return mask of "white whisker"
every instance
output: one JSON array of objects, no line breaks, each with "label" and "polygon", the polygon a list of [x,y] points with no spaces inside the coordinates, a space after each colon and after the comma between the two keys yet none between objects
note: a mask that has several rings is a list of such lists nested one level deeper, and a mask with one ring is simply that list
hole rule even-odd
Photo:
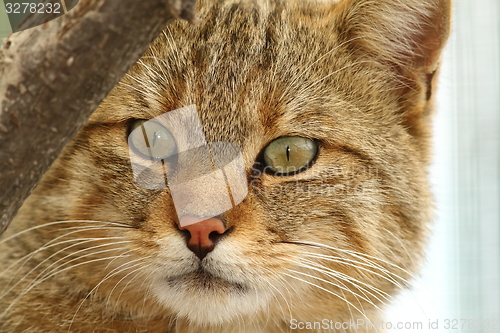
[{"label": "white whisker", "polygon": [[339,278],[352,284],[363,293],[367,293],[381,303],[385,304],[386,303],[379,299],[376,295],[371,292],[366,290],[364,286],[380,296],[386,300],[384,301],[389,301],[390,295],[373,286],[363,282],[348,275],[344,273],[333,270],[320,264],[316,262],[305,259],[302,259],[308,263],[308,268],[315,270],[327,275],[337,278]]},{"label": "white whisker", "polygon": [[81,238],[71,239],[54,243],[53,242],[72,234],[77,232],[70,232],[51,240],[42,246],[35,250],[23,256],[13,263],[2,272],[1,271],[0,276],[7,272],[12,268],[17,265],[24,260],[24,263],[20,266],[16,272],[10,275],[15,276],[19,270],[23,268],[26,263],[38,253],[48,249],[68,243],[76,242],[84,240],[88,240],[88,238]]},{"label": "white whisker", "polygon": [[[111,278],[131,268],[142,265],[140,261],[150,258],[146,257],[144,258],[140,258],[129,261],[115,268],[111,271],[106,274],[97,285],[92,288],[82,300],[76,310],[72,318],[68,331],[70,331],[72,325],[78,313],[86,300],[94,293],[96,293],[100,286],[105,282]],[[113,261],[119,258],[123,258],[128,251],[116,257]],[[135,262],[139,262],[136,265],[131,265]]]},{"label": "white whisker", "polygon": [[[145,268],[143,262],[138,264],[140,267],[130,272],[120,279],[115,285],[110,292],[107,298],[106,303],[109,304],[109,302],[113,293],[120,283],[130,275],[135,273]],[[117,303],[124,291],[133,280],[139,276],[139,274],[136,274],[133,278],[129,280],[125,286],[122,289],[116,300]]]},{"label": "white whisker", "polygon": [[[394,278],[397,278],[408,285],[410,283],[398,275],[383,268],[382,267],[361,262],[350,259],[339,257],[327,256],[319,254],[306,252],[305,254],[311,257],[314,257],[329,261],[338,263],[346,265],[357,269],[358,270],[364,271],[377,276],[397,286],[401,289],[404,289],[403,285]],[[384,273],[382,274],[377,272],[378,271]],[[373,269],[377,270],[375,272]]]},{"label": "white whisker", "polygon": [[[71,253],[62,258],[61,258],[54,262],[42,271],[40,275],[44,273],[52,267],[60,262],[64,263],[55,268],[58,269],[67,265],[71,263],[90,256],[95,256],[93,255],[119,250],[119,248],[113,248],[94,252],[83,255],[64,262],[63,261],[67,259],[80,253],[85,252],[99,248],[116,245],[118,244],[131,243],[131,241],[123,241],[117,242],[112,243],[102,244],[86,248]],[[56,270],[52,270],[47,274],[51,274],[51,273]]]},{"label": "white whisker", "polygon": [[[329,284],[338,288],[342,291],[346,291],[353,295],[357,300],[361,299],[365,301],[373,306],[379,310],[381,309],[372,301],[372,300],[365,296],[363,296],[350,289],[338,279],[337,278],[337,277],[330,274],[329,276],[335,278],[335,280],[339,283],[335,283],[313,275],[298,271],[292,270],[293,269],[288,269],[289,271],[303,275],[323,282]],[[303,267],[311,269],[318,271],[317,269],[314,269],[310,266],[304,265]]]},{"label": "white whisker", "polygon": [[[333,247],[319,243],[311,242],[307,241],[309,242],[301,242],[300,244],[308,245],[313,246],[320,248],[329,249],[334,251],[346,253],[359,258],[362,260],[366,260],[371,259],[388,265],[399,270],[400,270],[411,277],[414,278],[414,276],[408,271],[395,264],[394,264],[383,259],[371,256],[370,255],[355,251],[343,249]],[[367,261],[372,263],[376,265],[376,263],[372,261]]]},{"label": "white whisker", "polygon": [[115,222],[111,222],[91,220],[65,220],[63,221],[58,221],[50,222],[39,225],[23,230],[4,239],[0,241],[0,245],[24,234],[41,228],[57,225],[61,224],[78,223],[90,223],[111,224],[116,225],[119,229],[119,227],[128,228],[132,228],[132,227],[124,223]]},{"label": "white whisker", "polygon": [[[17,286],[25,280],[28,276],[34,272],[45,263],[60,253],[62,253],[73,247],[97,240],[106,240],[109,238],[101,238],[99,239],[84,239],[82,242],[82,239],[78,239],[80,243],[73,244],[58,251],[49,256],[39,263],[14,284],[10,289],[3,293],[0,297],[1,298],[13,290]],[[89,248],[86,248],[76,252],[71,253],[68,255],[58,260],[50,265],[37,275],[30,284],[36,282],[40,277],[44,278],[47,274],[43,275],[45,272],[58,263],[63,260],[78,253],[87,251],[99,247],[114,245],[115,243],[105,244]],[[57,269],[74,261],[82,258],[88,256],[110,251],[118,249],[107,249],[109,250],[95,252],[90,254],[73,259],[64,263],[64,265],[61,265],[56,268]],[[56,270],[54,270],[48,273],[50,274]],[[10,281],[15,277],[14,275]],[[128,241],[122,241],[125,242],[130,242]]]},{"label": "white whisker", "polygon": [[305,280],[293,275],[286,273],[283,274],[292,278],[300,281],[310,285],[326,292],[340,299],[345,302],[351,306],[363,316],[368,320],[370,319],[365,315],[365,313],[359,309],[353,304],[344,298],[337,294],[329,290],[309,281]]},{"label": "white whisker", "polygon": [[112,259],[116,257],[117,256],[111,256],[113,257],[108,257],[95,259],[80,263],[63,269],[56,272],[51,275],[44,278],[44,279],[40,280],[35,283],[33,283],[16,297],[2,313],[0,313],[0,319],[2,319],[19,300],[23,297],[30,291],[37,286],[42,283],[56,275],[74,268],[77,267],[84,265],[101,261],[104,261]]}]

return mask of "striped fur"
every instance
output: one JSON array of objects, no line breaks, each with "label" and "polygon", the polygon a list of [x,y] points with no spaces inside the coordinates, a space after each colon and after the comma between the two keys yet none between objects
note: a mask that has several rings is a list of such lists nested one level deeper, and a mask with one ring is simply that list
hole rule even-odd
[{"label": "striped fur", "polygon": [[[439,56],[448,35],[450,10],[449,0],[199,0],[198,14],[202,21],[195,26],[181,21],[171,24],[116,87],[60,157],[20,211],[0,247],[0,332],[71,332],[224,333],[331,332],[335,329],[291,330],[290,321],[313,322],[326,319],[341,323],[359,319],[378,321],[381,309],[418,272],[432,215],[432,202],[427,177],[430,154],[430,121],[433,92]],[[180,230],[169,190],[145,190],[134,183],[126,138],[133,119],[148,119],[195,103],[208,141],[234,143],[242,149],[250,192],[243,202],[222,216],[232,232],[222,239],[206,260],[207,274],[195,269],[200,262],[186,247],[185,235]],[[316,139],[321,147],[313,167],[296,175],[281,177],[258,173],[253,166],[264,147],[277,137],[294,135]],[[217,197],[217,189],[207,188],[203,196]]]}]

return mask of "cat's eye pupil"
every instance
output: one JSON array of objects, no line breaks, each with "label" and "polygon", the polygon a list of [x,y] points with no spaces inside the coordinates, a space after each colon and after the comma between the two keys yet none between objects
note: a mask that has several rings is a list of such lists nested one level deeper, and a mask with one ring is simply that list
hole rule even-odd
[{"label": "cat's eye pupil", "polygon": [[267,173],[271,173],[277,175],[288,175],[300,172],[306,169],[310,166],[317,154],[318,148],[317,143],[313,140],[308,138],[296,136],[288,136],[286,137],[281,137],[273,141],[265,148],[263,153],[264,169]]}]

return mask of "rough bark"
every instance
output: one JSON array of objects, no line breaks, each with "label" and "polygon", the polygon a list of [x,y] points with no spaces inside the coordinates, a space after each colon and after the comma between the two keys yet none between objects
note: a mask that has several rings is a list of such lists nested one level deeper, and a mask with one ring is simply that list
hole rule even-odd
[{"label": "rough bark", "polygon": [[[77,6],[67,14],[37,27],[11,34],[5,41],[0,52],[0,234],[5,230],[26,198],[65,146],[84,124],[103,99],[171,19],[178,18],[194,20],[194,0],[80,0]],[[28,19],[41,19],[32,17]]]}]

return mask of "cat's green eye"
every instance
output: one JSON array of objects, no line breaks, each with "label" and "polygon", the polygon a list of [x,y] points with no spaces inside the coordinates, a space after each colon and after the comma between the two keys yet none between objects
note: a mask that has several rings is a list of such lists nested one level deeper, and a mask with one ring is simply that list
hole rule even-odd
[{"label": "cat's green eye", "polygon": [[271,142],[264,150],[263,157],[266,171],[271,171],[277,174],[285,175],[292,174],[302,171],[310,165],[316,156],[318,151],[318,144],[313,140],[308,138],[295,136],[289,136],[285,137],[281,137]]},{"label": "cat's green eye", "polygon": [[176,153],[177,150],[175,141],[171,133],[163,126],[159,123],[154,121],[140,120],[136,120],[132,125],[128,140],[131,147],[141,154],[148,158],[157,159],[161,159],[166,158]]}]

